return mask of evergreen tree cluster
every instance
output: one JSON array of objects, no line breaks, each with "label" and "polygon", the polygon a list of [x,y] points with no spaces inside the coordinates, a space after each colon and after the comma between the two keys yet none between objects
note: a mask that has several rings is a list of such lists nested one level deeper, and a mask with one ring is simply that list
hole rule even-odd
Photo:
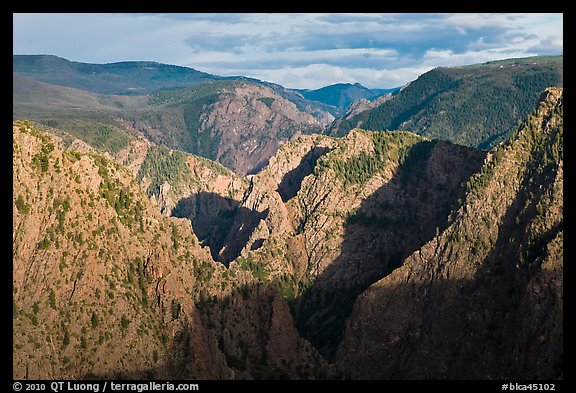
[{"label": "evergreen tree cluster", "polygon": [[336,159],[331,162],[330,165],[342,181],[346,187],[358,185],[361,186],[365,185],[368,180],[381,171],[392,161],[398,164],[402,164],[410,150],[416,144],[424,139],[415,134],[403,131],[377,131],[369,134],[373,142],[373,152],[362,151],[359,155],[346,159]]},{"label": "evergreen tree cluster", "polygon": [[174,187],[180,183],[190,181],[190,176],[186,166],[187,155],[180,151],[170,151],[167,147],[155,146],[150,148],[146,157],[140,168],[139,172],[136,179],[140,181],[146,176],[151,182],[147,190],[148,196],[159,195],[161,185],[165,182],[169,182]]},{"label": "evergreen tree cluster", "polygon": [[458,144],[485,149],[490,149],[507,138],[520,120],[524,118],[531,112],[541,93],[547,87],[563,85],[562,56],[510,60],[482,65],[446,68],[437,68],[422,75],[388,101],[373,109],[362,112],[353,118],[342,122],[339,129],[335,133],[339,135],[358,125],[367,130],[398,129],[410,131],[432,138],[447,140]]}]

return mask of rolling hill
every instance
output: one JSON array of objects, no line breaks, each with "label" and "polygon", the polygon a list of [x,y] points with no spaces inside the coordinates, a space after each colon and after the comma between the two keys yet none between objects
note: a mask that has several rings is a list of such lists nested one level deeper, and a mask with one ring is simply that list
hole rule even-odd
[{"label": "rolling hill", "polygon": [[125,95],[144,95],[156,90],[167,88],[186,87],[198,83],[211,80],[219,80],[224,78],[218,76],[198,71],[192,68],[142,61],[124,62],[104,64],[95,64],[76,62],[52,55],[13,55],[13,72],[49,84],[70,87],[102,94]]},{"label": "rolling hill", "polygon": [[555,57],[533,57],[490,62],[489,63],[458,67],[440,67],[425,73],[405,87],[391,99],[374,108],[362,112],[348,119],[335,123],[330,132],[333,135],[343,135],[350,129],[359,127],[370,130],[401,129],[410,131],[433,138],[449,140],[455,143],[487,149],[506,139],[517,124],[530,113],[543,89],[552,86],[563,87],[563,56]]},{"label": "rolling hill", "polygon": [[298,90],[305,98],[321,102],[336,107],[341,115],[353,102],[363,99],[371,101],[379,96],[397,91],[399,89],[384,89],[372,90],[365,87],[358,83],[352,84],[343,83],[326,86],[315,90]]},{"label": "rolling hill", "polygon": [[[320,108],[325,104],[316,104],[278,86],[271,88],[268,84],[242,79],[229,79],[197,81],[190,86],[159,90],[143,95],[102,94],[87,90],[44,83],[15,72],[13,76],[13,118],[36,120],[45,125],[61,129],[92,144],[98,132],[143,136],[155,143],[174,149],[182,150],[216,160],[241,174],[255,171],[263,166],[279,145],[298,135],[313,132],[322,132],[324,126],[315,116],[331,121],[334,117]],[[141,83],[143,91],[153,86],[139,72],[140,66],[130,65],[135,75],[128,73],[127,80]],[[105,77],[92,81],[95,89],[109,91]],[[68,70],[68,62],[50,58],[64,67],[64,71]],[[298,98],[295,103],[283,97]],[[298,108],[314,112],[314,116]]]}]

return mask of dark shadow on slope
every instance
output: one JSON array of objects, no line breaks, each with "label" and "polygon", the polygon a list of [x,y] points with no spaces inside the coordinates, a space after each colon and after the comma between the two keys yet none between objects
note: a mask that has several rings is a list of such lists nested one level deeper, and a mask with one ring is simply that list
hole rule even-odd
[{"label": "dark shadow on slope", "polygon": [[[486,222],[478,215],[474,223],[475,233],[467,234],[471,240],[458,240],[466,234],[462,231],[458,237],[437,245],[437,260],[430,261],[433,266],[424,277],[420,272],[405,272],[401,286],[396,282],[372,288],[368,297],[363,298],[361,306],[364,313],[347,326],[347,345],[341,347],[338,355],[340,366],[348,370],[350,378],[369,379],[562,379],[563,369],[563,322],[562,269],[542,269],[541,264],[547,253],[547,245],[563,230],[563,219],[557,221],[534,242],[530,242],[532,224],[539,219],[538,202],[554,185],[555,167],[550,165],[541,170],[527,171],[519,191],[501,219],[494,216],[493,220],[499,220],[498,236],[489,253],[482,261],[475,254],[485,251],[480,247],[490,247],[481,233],[486,230]],[[461,280],[447,280],[444,264],[456,262],[456,258],[481,265],[473,279]]]},{"label": "dark shadow on slope", "polygon": [[331,150],[327,147],[315,147],[308,152],[302,159],[300,163],[297,167],[285,174],[277,190],[281,197],[283,202],[286,202],[295,196],[300,188],[304,178],[313,172],[315,166],[319,158]]},{"label": "dark shadow on slope", "polygon": [[[539,205],[544,196],[553,190],[558,168],[556,163],[543,164],[543,148],[531,159],[523,175],[523,180],[513,202],[507,209],[498,228],[498,237],[476,276],[474,281],[469,283],[467,290],[471,295],[465,298],[461,305],[463,311],[466,307],[477,309],[488,308],[477,321],[466,321],[464,328],[471,337],[484,337],[478,344],[484,347],[483,356],[491,368],[487,373],[503,379],[514,378],[558,378],[562,373],[563,328],[562,323],[562,294],[553,281],[562,281],[562,273],[554,270],[543,270],[541,265],[548,252],[547,246],[563,229],[563,218],[556,222],[547,230],[535,236],[535,230],[538,226],[533,224],[543,219],[544,210]],[[536,281],[538,287],[547,289],[541,292],[528,287]],[[470,363],[478,354],[468,353],[465,362]],[[478,222],[479,231],[484,223]]]},{"label": "dark shadow on slope", "polygon": [[[218,260],[227,266],[232,261],[238,257],[243,249],[248,243],[250,239],[261,220],[265,220],[269,213],[269,208],[262,212],[254,211],[240,206],[235,215],[234,219],[231,223],[228,232],[221,250],[220,249]],[[254,239],[254,243],[250,245],[250,250],[255,250],[262,246],[264,238]]]},{"label": "dark shadow on slope", "polygon": [[269,158],[264,158],[266,159],[263,159],[259,162],[255,164],[252,168],[246,171],[246,175],[253,175],[258,173],[269,164]]},{"label": "dark shadow on slope", "polygon": [[[245,380],[328,379],[335,379],[334,372],[316,351],[297,335],[287,303],[279,294],[274,286],[255,283],[244,285],[234,282],[227,282],[225,293],[211,297],[206,289],[210,281],[196,287],[196,298],[187,300],[195,306],[179,309],[177,313],[169,306],[172,302],[168,294],[164,294],[163,304],[167,305],[168,309],[156,308],[154,316],[159,319],[156,334],[147,339],[164,342],[166,353],[160,353],[158,362],[147,367],[134,367],[128,362],[123,371],[104,373],[97,375],[90,373],[77,376],[83,379],[148,380],[224,380],[228,379]],[[128,342],[120,342],[127,347],[132,344]],[[216,287],[212,281],[212,291]]]},{"label": "dark shadow on slope", "polygon": [[[553,291],[547,291],[537,300],[533,298],[527,287],[513,277],[512,283],[492,273],[470,280],[459,280],[427,277],[422,281],[388,285],[371,289],[369,299],[363,298],[361,304],[363,315],[353,319],[354,329],[348,325],[346,351],[338,353],[337,369],[341,369],[346,379],[407,380],[547,380],[562,379],[563,370],[562,353],[562,302]],[[541,285],[552,284],[562,278],[543,271],[538,278]],[[515,300],[507,298],[511,292]],[[515,260],[504,262],[512,264]]]},{"label": "dark shadow on slope", "polygon": [[413,147],[391,181],[379,189],[364,201],[358,210],[347,219],[341,253],[315,280],[310,288],[295,302],[293,309],[296,325],[301,335],[312,343],[328,360],[332,359],[341,341],[345,322],[357,297],[373,283],[384,277],[400,266],[405,258],[447,227],[449,214],[458,206],[458,199],[464,197],[466,180],[481,167],[485,152],[437,141],[423,141]]},{"label": "dark shadow on slope", "polygon": [[240,202],[227,197],[223,197],[215,193],[201,192],[189,197],[181,199],[172,211],[172,216],[182,218],[188,218],[191,222],[192,227],[202,246],[209,246],[213,259],[227,265],[238,256],[261,219],[266,219],[267,212],[260,213],[240,206]]},{"label": "dark shadow on slope", "polygon": [[[201,341],[191,329],[183,329],[175,335],[171,348],[169,359],[169,369],[174,371],[173,378],[179,379],[198,378],[197,363],[204,363],[206,368],[212,368],[212,375],[216,374],[219,366],[225,365],[234,371],[233,379],[321,379],[334,378],[322,357],[310,347],[305,346],[303,341],[296,333],[287,303],[280,295],[274,286],[260,283],[254,283],[249,285],[238,285],[227,295],[215,297],[204,296],[204,300],[196,300],[195,305],[201,322],[210,336]],[[220,365],[208,364],[198,356],[199,343],[208,348],[213,359],[220,361]]]}]

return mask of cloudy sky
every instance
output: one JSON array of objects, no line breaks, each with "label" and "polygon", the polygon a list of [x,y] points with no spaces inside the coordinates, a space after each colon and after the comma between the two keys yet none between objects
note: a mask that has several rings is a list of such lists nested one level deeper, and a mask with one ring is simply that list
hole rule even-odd
[{"label": "cloudy sky", "polygon": [[403,85],[434,67],[471,64],[514,57],[563,54],[563,14],[258,14],[13,14],[13,54],[54,54],[77,62],[104,63],[131,60],[146,60],[186,66],[218,75],[243,75],[277,83],[287,87],[312,89],[339,82],[360,83],[370,88],[389,88]]}]

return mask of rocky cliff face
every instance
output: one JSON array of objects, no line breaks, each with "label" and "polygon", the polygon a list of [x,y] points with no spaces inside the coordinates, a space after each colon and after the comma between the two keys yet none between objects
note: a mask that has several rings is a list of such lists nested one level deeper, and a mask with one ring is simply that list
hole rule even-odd
[{"label": "rocky cliff face", "polygon": [[17,123],[13,129],[13,212],[13,281],[14,379],[138,378],[279,378],[284,376],[312,378],[325,375],[331,370],[312,347],[299,337],[293,326],[287,305],[273,287],[261,287],[251,275],[240,269],[227,269],[212,260],[208,248],[202,248],[188,220],[166,217],[153,205],[126,168],[110,161],[98,154],[64,150],[61,139],[38,131],[26,123]]},{"label": "rocky cliff face", "polygon": [[228,81],[222,81],[202,84],[188,89],[155,93],[151,98],[151,105],[147,112],[134,112],[123,123],[125,127],[132,128],[142,133],[148,140],[165,147],[182,150],[217,161],[240,175],[256,172],[265,166],[268,160],[282,143],[301,135],[322,131],[323,125],[313,116],[298,109],[294,103],[281,96],[271,88],[254,82]]},{"label": "rocky cliff face", "polygon": [[222,92],[217,102],[210,107],[202,117],[199,132],[209,134],[208,139],[218,141],[213,156],[208,157],[218,161],[240,174],[254,173],[266,165],[268,160],[276,151],[280,143],[303,134],[322,131],[322,124],[311,115],[298,110],[295,104],[283,98],[267,87],[255,84],[243,84],[237,87]]},{"label": "rocky cliff face", "polygon": [[300,333],[328,357],[332,356],[340,341],[344,322],[357,296],[370,285],[400,265],[403,259],[434,236],[438,230],[446,227],[451,211],[465,192],[464,183],[481,166],[485,153],[443,142],[429,141],[406,132],[378,133],[354,131],[341,139],[318,136],[307,136],[283,146],[265,169],[250,179],[251,183],[234,218],[220,255],[227,264],[244,266],[265,282],[273,283],[292,303],[292,310]]},{"label": "rocky cliff face", "polygon": [[[178,234],[179,241],[198,244],[186,220],[165,221],[147,201],[126,169],[116,165],[97,155],[63,151],[58,139],[39,132],[23,123],[13,128],[14,170],[13,262],[14,308],[14,378],[76,378],[88,375],[113,375],[115,371],[145,373],[165,357],[163,338],[170,336],[169,318],[164,325],[165,306],[175,298],[188,296],[175,282],[179,276],[192,283],[195,277],[169,263],[184,252],[173,245],[171,234]],[[205,259],[207,254],[198,248],[190,248],[190,257]],[[195,308],[189,306],[187,311],[191,317],[191,324],[198,329],[203,329],[194,318]]]},{"label": "rocky cliff face", "polygon": [[388,378],[427,379],[432,378],[497,379],[558,378],[562,375],[563,249],[563,101],[561,89],[550,89],[545,92],[537,109],[521,126],[518,133],[490,154],[480,173],[470,179],[466,198],[450,226],[408,257],[399,268],[373,285],[360,296],[347,323],[343,341],[335,362],[353,378]]},{"label": "rocky cliff face", "polygon": [[546,90],[540,105],[509,141],[488,152],[428,139],[408,132],[368,132],[355,129],[342,138],[308,134],[283,144],[259,173],[240,178],[212,161],[157,146],[137,137],[107,159],[80,141],[39,132],[27,122],[15,123],[13,131],[14,378],[79,378],[83,377],[251,379],[258,378],[445,378],[555,378],[562,372],[563,109],[561,89]]}]

